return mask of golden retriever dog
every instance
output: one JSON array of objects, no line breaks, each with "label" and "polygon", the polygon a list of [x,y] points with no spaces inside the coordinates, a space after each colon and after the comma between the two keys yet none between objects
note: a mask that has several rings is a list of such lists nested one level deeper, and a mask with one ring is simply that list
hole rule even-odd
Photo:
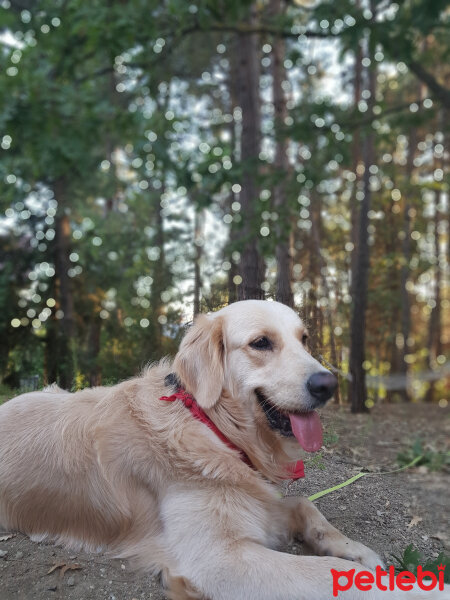
[{"label": "golden retriever dog", "polygon": [[[320,422],[315,409],[324,405],[334,393],[337,382],[306,350],[307,329],[294,311],[280,303],[250,300],[234,303],[213,314],[199,316],[185,336],[172,364],[168,359],[146,369],[141,376],[108,388],[101,387],[68,393],[54,386],[40,392],[25,393],[0,407],[0,527],[26,533],[33,539],[47,539],[70,547],[109,551],[117,556],[130,558],[149,572],[162,574],[169,597],[178,599],[243,600],[332,600],[333,570],[358,572],[374,568],[382,562],[372,550],[350,539],[331,526],[312,503],[303,497],[282,497],[277,482],[289,476],[293,447],[317,450],[322,443]],[[440,598],[439,592],[361,591],[353,586],[338,595],[348,600]],[[296,556],[276,550],[293,535],[299,535],[318,556]]]}]

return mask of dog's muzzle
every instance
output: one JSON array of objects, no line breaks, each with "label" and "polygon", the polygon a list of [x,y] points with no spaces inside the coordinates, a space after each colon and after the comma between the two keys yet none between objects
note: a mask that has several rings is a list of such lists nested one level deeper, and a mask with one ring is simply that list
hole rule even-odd
[{"label": "dog's muzzle", "polygon": [[258,402],[264,412],[270,427],[280,432],[284,437],[291,437],[295,434],[293,434],[290,421],[289,416],[278,409],[272,404],[268,400],[261,391],[258,389],[255,391]]}]

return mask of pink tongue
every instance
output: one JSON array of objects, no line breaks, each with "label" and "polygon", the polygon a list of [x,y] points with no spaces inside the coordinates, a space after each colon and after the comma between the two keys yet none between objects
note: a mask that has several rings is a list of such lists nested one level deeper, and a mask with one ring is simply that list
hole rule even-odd
[{"label": "pink tongue", "polygon": [[318,414],[315,410],[301,415],[290,414],[289,416],[292,430],[301,447],[308,452],[314,452],[319,450],[322,445],[322,428]]}]

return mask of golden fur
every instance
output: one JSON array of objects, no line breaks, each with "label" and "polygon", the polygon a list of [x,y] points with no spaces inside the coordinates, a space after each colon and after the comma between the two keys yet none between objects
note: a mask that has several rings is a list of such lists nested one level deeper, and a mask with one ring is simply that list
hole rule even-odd
[{"label": "golden fur", "polygon": [[[283,477],[289,457],[288,445],[271,429],[254,396],[254,385],[263,385],[278,406],[285,408],[302,406],[309,401],[303,388],[307,375],[323,369],[303,348],[298,332],[303,327],[295,312],[277,303],[248,301],[236,303],[209,317],[200,316],[185,337],[173,364],[168,359],[146,369],[141,376],[108,388],[99,387],[70,394],[56,387],[20,396],[0,407],[0,526],[24,532],[36,540],[46,538],[68,546],[107,550],[116,556],[132,558],[138,567],[162,575],[171,599],[199,598],[217,600],[329,600],[331,596],[331,569],[364,568],[350,559],[373,568],[380,559],[369,549],[350,540],[333,528],[310,502],[302,498],[282,498],[273,482]],[[164,383],[167,375],[174,371],[221,431],[250,457],[255,469],[249,467],[206,426],[194,418],[181,402],[168,402],[158,399],[174,391]],[[299,532],[318,554],[342,558],[299,557],[278,552],[274,549],[294,534]],[[249,348],[249,342],[260,335],[272,335],[280,341],[273,352],[263,354]],[[371,600],[378,596],[352,589],[345,598]],[[404,598],[388,594],[382,598]]]}]

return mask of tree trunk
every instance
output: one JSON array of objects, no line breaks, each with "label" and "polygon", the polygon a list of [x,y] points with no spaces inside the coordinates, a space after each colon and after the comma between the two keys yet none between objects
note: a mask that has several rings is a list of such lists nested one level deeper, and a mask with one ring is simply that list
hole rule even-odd
[{"label": "tree trunk", "polygon": [[[326,275],[326,263],[321,251],[320,238],[320,210],[317,212],[311,212],[311,238],[313,243],[313,247],[312,251],[317,258],[320,269],[320,273],[324,297],[330,300],[331,296],[331,292]],[[330,305],[328,303],[325,308],[326,323],[329,329],[330,353],[331,362],[334,367],[339,368],[336,349],[334,330]],[[335,394],[336,401],[340,404],[340,396],[339,387],[338,387]],[[322,327],[323,321],[322,314],[320,311],[320,323]],[[320,348],[322,344],[322,334],[320,334],[319,339]]]},{"label": "tree trunk", "polygon": [[[442,352],[442,346],[441,337],[442,333],[441,296],[442,274],[440,260],[440,224],[442,216],[440,211],[440,207],[442,196],[442,189],[438,188],[435,192],[434,221],[434,255],[435,260],[434,299],[435,303],[431,310],[429,322],[428,345],[427,365],[430,372],[435,366],[435,360]],[[448,111],[442,109],[439,114],[438,122],[440,131],[445,131],[446,127]],[[444,149],[442,156],[437,165],[446,172],[446,162],[445,158],[446,154],[448,137],[444,136]],[[434,380],[431,380],[425,398],[425,402],[432,402],[434,398],[435,388]],[[450,249],[450,240],[447,247]]]},{"label": "tree trunk", "polygon": [[[228,305],[238,300],[237,288],[239,287],[235,283],[235,277],[239,275],[239,266],[233,258],[232,254],[238,239],[238,231],[234,220],[231,224],[229,236],[229,245],[231,249],[228,253],[228,257],[231,267],[228,272],[227,284],[228,298]],[[232,210],[231,206],[233,202],[238,201],[238,195],[231,191],[231,194],[229,202],[230,208],[230,215]]]},{"label": "tree trunk", "polygon": [[43,385],[45,386],[57,382],[58,378],[59,356],[58,322],[53,313],[47,321],[45,341],[44,354]]},{"label": "tree trunk", "polygon": [[359,219],[359,241],[357,249],[354,282],[352,287],[353,295],[353,307],[351,321],[350,364],[350,371],[352,378],[351,384],[349,389],[352,412],[367,412],[365,403],[366,395],[365,372],[363,366],[365,359],[365,328],[366,324],[365,315],[367,300],[367,286],[369,266],[369,250],[367,238],[368,214],[371,201],[371,196],[369,180],[369,167],[373,162],[373,134],[367,134],[363,148],[365,165],[364,184],[364,199],[361,204]]},{"label": "tree trunk", "polygon": [[202,284],[200,262],[203,254],[201,241],[203,226],[202,215],[196,210],[194,220],[194,243],[195,247],[194,266],[194,291],[193,312],[194,316],[200,313],[200,297]]},{"label": "tree trunk", "polygon": [[[363,158],[365,167],[363,181],[363,189],[364,197],[361,203],[359,213],[358,244],[356,250],[355,271],[354,282],[352,287],[353,301],[351,321],[349,366],[352,379],[349,386],[349,393],[352,413],[368,412],[366,404],[366,388],[365,371],[363,367],[365,360],[365,337],[368,275],[369,269],[369,249],[367,228],[368,224],[368,214],[371,204],[370,174],[369,167],[375,163],[375,139],[373,129],[370,124],[363,139]],[[368,102],[368,117],[372,118],[375,99],[376,85],[376,73],[372,61],[367,70],[368,88],[370,95]],[[369,56],[373,57],[373,41],[369,38],[368,42],[369,48]],[[372,2],[372,19],[375,20],[375,11],[374,2]]]},{"label": "tree trunk", "polygon": [[[434,292],[434,299],[435,303],[431,311],[429,320],[427,365],[429,370],[432,371],[435,365],[436,357],[442,353],[441,336],[441,294],[440,290],[441,284],[441,269],[439,265],[439,256],[440,252],[439,243],[439,237],[440,214],[439,207],[441,199],[441,190],[435,191],[435,197],[434,238],[435,261]],[[432,402],[434,398],[435,386],[434,380],[431,380],[425,397],[425,402]]]},{"label": "tree trunk", "polygon": [[88,340],[89,370],[89,385],[92,387],[101,385],[101,368],[98,362],[98,357],[100,352],[101,328],[102,322],[98,315],[94,315],[90,325]]},{"label": "tree trunk", "polygon": [[[158,199],[155,208],[154,220],[155,234],[153,239],[153,243],[159,250],[159,257],[153,261],[152,274],[153,282],[151,287],[150,300],[152,312],[151,326],[149,329],[151,347],[150,354],[151,359],[159,359],[163,352],[163,336],[162,325],[158,318],[164,315],[164,304],[162,300],[161,295],[168,285],[168,277],[165,253],[165,239],[163,210]],[[162,188],[158,191],[158,195],[164,193],[165,189],[164,173],[162,176],[163,184]],[[150,186],[152,181],[149,181]]]},{"label": "tree trunk", "polygon": [[[264,278],[265,265],[260,252],[258,240],[259,234],[259,222],[257,206],[259,201],[258,180],[258,166],[260,147],[260,112],[259,81],[260,69],[259,65],[258,38],[255,34],[238,33],[236,40],[236,50],[237,100],[242,111],[242,127],[240,149],[240,157],[242,168],[242,174],[240,198],[241,207],[242,225],[238,233],[241,253],[240,270],[242,281],[237,290],[237,295],[239,300],[254,298],[263,300],[264,294],[261,285]],[[253,6],[247,22],[251,25],[255,22]]]},{"label": "tree trunk", "polygon": [[[238,244],[239,232],[238,234],[239,225],[234,218],[230,225],[229,238],[227,253],[231,267],[228,272],[227,284],[228,298],[229,305],[238,299],[237,290],[237,286],[235,283],[235,277],[239,275],[239,262],[233,259],[233,252]],[[230,113],[233,114],[238,104],[238,68],[237,64],[238,60],[238,52],[235,48],[230,54],[230,74],[228,83],[230,100]],[[232,161],[235,165],[239,159],[237,124],[233,121],[228,129],[231,139],[231,149]],[[230,196],[228,202],[228,208],[229,214],[233,213],[232,206],[234,202],[240,202],[240,194],[230,189]],[[238,45],[238,39],[234,38],[234,44]],[[242,212],[238,216],[242,221]]]},{"label": "tree trunk", "polygon": [[404,222],[402,246],[403,262],[401,270],[401,321],[403,344],[401,355],[401,359],[400,372],[403,376],[402,381],[401,396],[404,401],[409,401],[409,396],[407,386],[409,366],[406,360],[406,356],[409,352],[408,345],[410,334],[411,321],[410,310],[410,300],[407,286],[410,269],[409,265],[411,257],[411,219],[410,215],[411,203],[411,196],[413,192],[413,187],[411,184],[414,166],[414,158],[416,143],[416,131],[413,127],[410,133],[408,147],[408,155],[406,169],[406,176],[407,180],[406,191],[406,196],[404,206]]},{"label": "tree trunk", "polygon": [[[284,132],[287,109],[285,94],[283,88],[283,82],[287,80],[284,66],[285,52],[285,43],[282,37],[278,37],[273,40],[272,61],[273,97],[274,111],[274,127],[276,140],[275,159],[274,164],[277,181],[273,189],[273,204],[278,216],[277,225],[275,229],[276,237],[276,260],[277,264],[276,287],[276,300],[293,308],[294,302],[292,290],[293,260],[290,247],[291,221],[285,185],[285,181],[289,166],[287,154],[288,143]],[[269,7],[270,16],[275,19],[283,12],[284,6],[283,0],[271,0]]]},{"label": "tree trunk", "polygon": [[[357,168],[360,161],[361,141],[360,129],[358,127],[354,129],[351,150],[351,167],[355,177],[352,191],[350,199],[351,225],[351,241],[353,245],[351,256],[351,272],[350,291],[353,296],[353,290],[354,276],[356,269],[356,264],[358,240],[358,202],[356,196],[359,178]],[[361,98],[362,76],[362,62],[363,56],[361,44],[358,42],[355,54],[353,97],[354,111],[356,111]],[[359,9],[360,2],[357,0],[356,5]]]},{"label": "tree trunk", "polygon": [[55,244],[54,249],[55,273],[58,284],[59,300],[59,307],[62,312],[61,325],[60,345],[59,384],[65,389],[71,389],[74,377],[75,330],[74,307],[72,283],[68,273],[70,266],[69,258],[71,241],[71,227],[69,217],[65,210],[67,203],[67,185],[63,179],[59,179],[54,186],[55,197],[58,203],[58,213],[55,219]]},{"label": "tree trunk", "polygon": [[[308,238],[307,246],[308,250],[308,279],[311,284],[307,296],[307,303],[306,312],[310,334],[309,343],[310,351],[314,354],[322,350],[320,339],[320,317],[321,309],[318,305],[318,288],[322,279],[321,275],[322,259],[320,252],[321,220],[321,206],[322,208],[321,196],[312,189],[310,196],[309,217],[311,221],[311,232]],[[315,151],[313,147],[312,152],[314,157]]]}]

